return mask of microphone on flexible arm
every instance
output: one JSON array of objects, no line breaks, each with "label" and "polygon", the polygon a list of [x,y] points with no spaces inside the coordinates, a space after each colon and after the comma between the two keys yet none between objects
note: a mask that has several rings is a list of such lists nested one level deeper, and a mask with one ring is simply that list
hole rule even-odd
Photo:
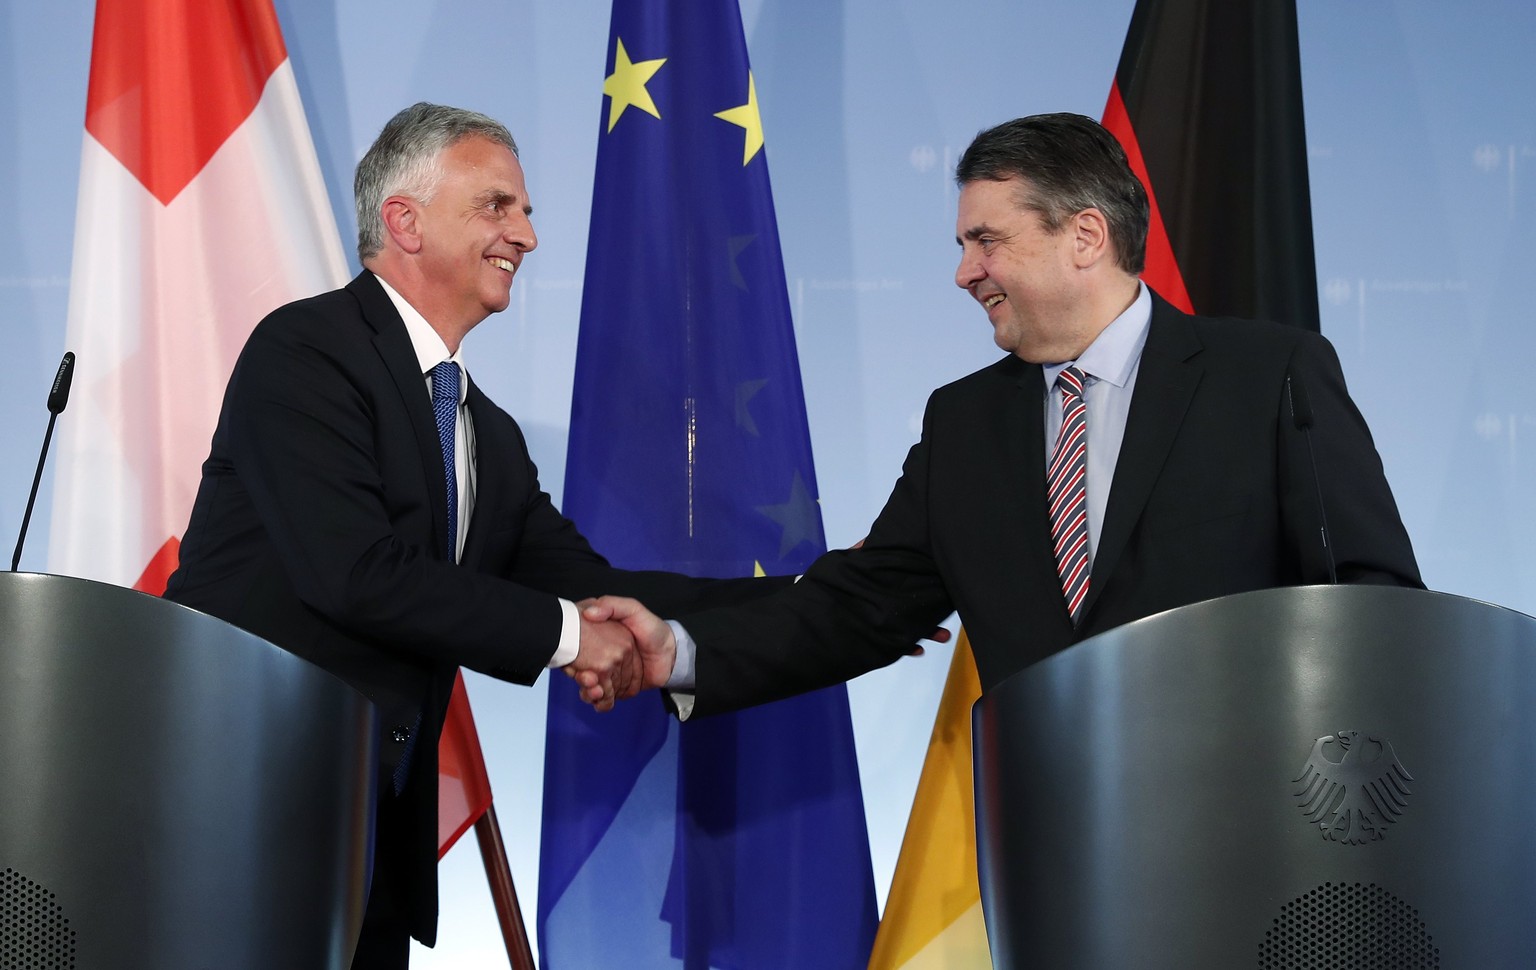
[{"label": "microphone on flexible arm", "polygon": [[12,573],[17,571],[25,538],[27,532],[57,416],[64,410],[67,404],[76,356],[71,352],[66,352],[61,361],[47,400],[47,407],[50,415],[37,467],[32,484],[11,566]]},{"label": "microphone on flexible arm", "polygon": [[1307,443],[1308,455],[1315,487],[1317,507],[1320,519],[1320,536],[1328,570],[1329,584],[1338,584],[1334,555],[1329,542],[1325,508],[1311,432],[1313,421],[1313,413],[1304,382],[1294,375],[1288,373],[1286,382],[1289,401],[1295,427],[1304,434]]}]

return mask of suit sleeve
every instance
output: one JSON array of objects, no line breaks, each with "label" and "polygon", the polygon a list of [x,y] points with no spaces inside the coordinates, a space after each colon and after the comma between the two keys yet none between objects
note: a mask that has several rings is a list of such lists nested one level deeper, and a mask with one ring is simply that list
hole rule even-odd
[{"label": "suit sleeve", "polygon": [[[379,461],[380,436],[378,388],[359,372],[364,368],[324,339],[328,320],[317,318],[278,328],[257,328],[231,381],[225,412],[229,415],[230,451],[262,526],[300,600],[349,634],[408,653],[464,665],[504,679],[531,683],[553,653],[563,618],[553,596],[455,566],[403,538],[391,516],[388,482]],[[422,523],[430,522],[430,511],[419,510]]]},{"label": "suit sleeve", "polygon": [[[431,511],[403,496],[427,493],[419,482],[414,491],[399,479],[403,467],[418,475],[417,445],[399,411],[398,392],[371,355],[334,336],[334,322],[314,314],[258,328],[243,353],[227,394],[228,448],[260,523],[300,601],[349,635],[424,660],[462,665],[505,680],[527,684],[539,676],[558,645],[563,618],[558,599],[621,591],[669,609],[762,596],[777,583],[711,582],[665,573],[629,573],[611,568],[538,488],[535,470],[514,422],[503,454],[481,456],[480,460],[513,462],[522,493],[498,498],[510,507],[505,535],[495,543],[506,551],[497,569],[481,571],[449,563],[429,552]],[[392,462],[380,457],[387,448],[398,449]]]},{"label": "suit sleeve", "polygon": [[753,604],[678,617],[697,644],[694,717],[741,708],[840,683],[899,659],[955,609],[935,561],[928,531],[927,490],[929,453],[927,416],[923,438],[909,453],[899,480],[861,549],[831,551],[818,558],[798,584]]},{"label": "suit sleeve", "polygon": [[[1282,443],[1282,513],[1306,583],[1327,583],[1329,577],[1321,527],[1325,518],[1339,582],[1392,584],[1424,588],[1416,560],[1367,424],[1350,397],[1335,350],[1324,337],[1308,333],[1297,343],[1287,370],[1294,386],[1280,403],[1279,438]],[[1290,396],[1299,388],[1313,410],[1310,436],[1298,428]]]}]

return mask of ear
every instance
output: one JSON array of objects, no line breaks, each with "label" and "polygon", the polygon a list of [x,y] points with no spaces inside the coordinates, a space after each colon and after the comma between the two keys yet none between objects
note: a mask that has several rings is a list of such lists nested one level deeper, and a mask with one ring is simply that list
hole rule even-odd
[{"label": "ear", "polygon": [[381,208],[381,217],[386,232],[397,247],[406,253],[413,254],[419,252],[422,246],[422,227],[419,219],[418,202],[408,197],[396,195],[386,199]]},{"label": "ear", "polygon": [[1080,268],[1086,268],[1111,256],[1111,245],[1107,220],[1103,213],[1098,208],[1088,208],[1072,216],[1069,228],[1073,233],[1073,255],[1075,264]]}]

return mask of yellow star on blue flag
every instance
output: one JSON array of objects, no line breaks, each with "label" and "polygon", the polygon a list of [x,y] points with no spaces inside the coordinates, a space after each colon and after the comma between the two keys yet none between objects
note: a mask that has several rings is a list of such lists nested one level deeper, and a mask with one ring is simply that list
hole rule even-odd
[{"label": "yellow star on blue flag", "polygon": [[781,559],[790,551],[803,542],[817,542],[821,537],[820,513],[816,500],[812,498],[799,473],[795,472],[790,487],[790,494],[785,502],[761,506],[756,509],[780,525],[783,531],[778,554]]},{"label": "yellow star on blue flag", "polygon": [[761,119],[755,87],[755,80],[749,72],[748,77],[748,99],[746,104],[715,113],[716,117],[742,127],[745,132],[743,159],[742,165],[748,164],[764,145],[764,138]]},{"label": "yellow star on blue flag", "polygon": [[660,120],[661,115],[646,85],[666,62],[665,58],[653,59],[632,63],[621,39],[616,38],[614,71],[604,80],[603,93],[610,98],[607,129],[610,133],[627,107],[634,106]]}]

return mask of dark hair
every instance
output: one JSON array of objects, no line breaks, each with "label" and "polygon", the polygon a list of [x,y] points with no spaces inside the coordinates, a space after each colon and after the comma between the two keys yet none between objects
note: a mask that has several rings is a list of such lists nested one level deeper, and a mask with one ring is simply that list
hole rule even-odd
[{"label": "dark hair", "polygon": [[365,261],[381,250],[385,234],[380,210],[385,199],[393,195],[409,195],[424,202],[430,202],[442,178],[441,152],[465,137],[487,137],[517,154],[517,145],[504,125],[480,113],[419,101],[392,117],[358,165],[353,179],[358,228],[358,257]]},{"label": "dark hair", "polygon": [[1144,266],[1150,204],[1144,187],[1131,170],[1124,151],[1114,136],[1092,119],[1068,112],[1029,116],[1009,121],[979,133],[960,158],[955,179],[961,187],[978,180],[1004,181],[1016,177],[1027,183],[1019,204],[1040,214],[1047,231],[1057,232],[1067,218],[1093,207],[1104,214],[1118,265],[1128,273],[1139,274]]}]

